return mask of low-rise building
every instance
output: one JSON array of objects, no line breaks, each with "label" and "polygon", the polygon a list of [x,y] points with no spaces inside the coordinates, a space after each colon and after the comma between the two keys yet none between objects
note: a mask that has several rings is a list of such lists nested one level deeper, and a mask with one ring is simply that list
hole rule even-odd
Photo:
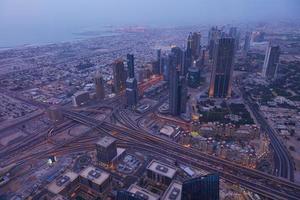
[{"label": "low-rise building", "polygon": [[110,174],[98,168],[91,166],[89,166],[80,172],[79,182],[84,185],[90,188],[99,193],[102,193],[105,189],[109,187],[111,183],[111,178]]},{"label": "low-rise building", "polygon": [[177,169],[172,166],[162,162],[156,160],[152,160],[148,166],[147,167],[147,177],[151,180],[156,183],[162,184],[168,186],[172,181],[176,174],[177,170]]},{"label": "low-rise building", "polygon": [[130,186],[128,190],[131,193],[135,194],[137,196],[141,197],[141,199],[150,200],[159,200],[160,198],[160,196],[149,191],[134,184]]},{"label": "low-rise building", "polygon": [[181,200],[181,193],[182,187],[182,183],[181,183],[178,181],[172,181],[172,182],[167,189],[164,194],[162,198],[162,200]]},{"label": "low-rise building", "polygon": [[61,176],[50,183],[47,187],[48,191],[56,195],[62,195],[67,197],[71,195],[73,188],[77,186],[79,182],[78,174],[74,173],[75,172],[68,171]]}]

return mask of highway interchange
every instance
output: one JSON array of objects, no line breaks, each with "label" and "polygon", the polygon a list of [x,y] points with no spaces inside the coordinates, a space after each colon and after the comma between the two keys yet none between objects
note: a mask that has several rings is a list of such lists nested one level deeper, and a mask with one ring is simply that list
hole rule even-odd
[{"label": "highway interchange", "polygon": [[[137,122],[129,117],[126,112],[127,109],[121,108],[122,94],[111,99],[103,101],[101,104],[94,107],[81,110],[77,110],[67,106],[63,107],[63,112],[67,120],[58,128],[47,130],[48,133],[36,135],[32,139],[25,142],[20,148],[13,147],[0,155],[7,158],[6,163],[7,165],[15,163],[19,166],[30,162],[34,159],[40,158],[44,158],[50,155],[63,155],[72,152],[89,151],[95,148],[93,142],[97,139],[95,136],[83,135],[64,142],[57,143],[51,148],[36,152],[34,150],[51,141],[52,136],[77,125],[79,123],[88,126],[102,134],[109,134],[118,139],[118,146],[134,149],[141,151],[145,151],[161,157],[165,157],[172,160],[177,163],[183,163],[212,172],[218,172],[224,180],[261,195],[269,199],[289,199],[293,200],[300,199],[300,185],[293,182],[293,168],[289,166],[291,168],[286,168],[287,159],[283,156],[277,157],[276,162],[277,173],[273,175],[267,174],[260,171],[248,168],[202,152],[194,148],[183,146],[175,142],[150,134],[139,126]],[[111,114],[105,118],[113,118],[116,123],[108,122],[110,120],[99,120],[94,117],[96,112],[91,112],[101,108],[111,109]],[[269,132],[273,148],[278,146],[275,135],[273,139]],[[25,154],[18,154],[25,148],[29,146],[32,150]],[[154,106],[152,110],[141,116],[139,120],[144,116],[153,112],[159,106]],[[258,119],[267,131],[271,131],[267,125],[263,124],[265,121]],[[279,144],[278,150],[275,155],[281,155],[277,153],[282,151]],[[255,117],[259,118],[259,113],[258,111]],[[162,101],[157,104],[161,105]],[[251,102],[247,102],[251,106]],[[254,112],[256,111],[254,106]]]}]

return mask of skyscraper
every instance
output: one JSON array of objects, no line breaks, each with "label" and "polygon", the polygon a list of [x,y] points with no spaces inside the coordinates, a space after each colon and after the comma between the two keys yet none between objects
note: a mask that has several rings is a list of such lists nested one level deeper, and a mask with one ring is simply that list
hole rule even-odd
[{"label": "skyscraper", "polygon": [[246,53],[247,54],[250,48],[251,36],[251,32],[246,32],[245,37],[243,50],[245,54]]},{"label": "skyscraper", "polygon": [[237,27],[231,27],[229,31],[229,37],[231,37],[235,39],[235,49],[236,51],[239,50],[239,44],[240,36],[240,32],[239,32]]},{"label": "skyscraper", "polygon": [[104,99],[105,95],[104,82],[102,77],[99,71],[97,71],[94,79],[96,94],[96,96],[97,100],[101,100]]},{"label": "skyscraper", "polygon": [[171,53],[168,58],[169,74],[169,110],[172,115],[178,115],[179,113],[179,99],[178,88],[179,76],[179,72],[176,67],[176,57],[174,53]]},{"label": "skyscraper", "polygon": [[188,86],[192,88],[197,88],[200,84],[200,72],[199,68],[195,67],[190,67],[188,71]]},{"label": "skyscraper", "polygon": [[115,93],[119,93],[123,90],[125,89],[126,74],[125,72],[123,60],[119,59],[113,63],[113,68],[114,86],[114,91]]},{"label": "skyscraper", "polygon": [[134,55],[132,54],[127,54],[127,60],[128,76],[130,78],[134,78]]},{"label": "skyscraper", "polygon": [[270,43],[266,51],[264,63],[262,72],[262,76],[266,78],[271,79],[275,77],[277,70],[279,62],[280,52],[280,48],[277,44],[276,46],[271,44]]},{"label": "skyscraper", "polygon": [[200,32],[194,32],[192,35],[192,45],[191,43],[192,49],[192,54],[193,60],[197,60],[199,58],[201,49],[201,36]]},{"label": "skyscraper", "polygon": [[217,41],[221,36],[221,31],[217,29],[219,28],[217,27],[212,27],[209,32],[208,39],[208,44],[209,58],[210,60],[214,58],[213,57],[215,45]]},{"label": "skyscraper", "polygon": [[207,175],[191,179],[184,182],[182,186],[182,200],[200,200],[198,199],[205,200],[219,200],[219,175],[217,174],[211,174]]},{"label": "skyscraper", "polygon": [[188,37],[187,42],[186,51],[185,49],[184,54],[183,69],[181,71],[181,75],[185,76],[187,74],[188,70],[192,65],[193,61],[192,46],[192,34],[190,33]]},{"label": "skyscraper", "polygon": [[134,55],[132,54],[127,54],[127,59],[128,73],[128,77],[126,81],[126,89],[127,105],[132,106],[136,105],[138,101],[138,92],[137,81],[135,77],[134,68]]},{"label": "skyscraper", "polygon": [[187,97],[188,93],[186,77],[184,76],[180,76],[179,79],[178,93],[179,95],[179,105],[180,109],[179,112],[181,113],[185,113],[186,111]]},{"label": "skyscraper", "polygon": [[162,62],[161,53],[161,49],[158,49],[157,52],[157,59],[154,66],[152,67],[154,67],[153,72],[155,74],[161,74],[163,70],[162,69]]},{"label": "skyscraper", "polygon": [[231,95],[231,87],[233,68],[234,57],[235,47],[235,40],[232,38],[220,38],[216,44],[214,51],[213,67],[211,77],[209,92],[209,97],[223,98],[230,97]]},{"label": "skyscraper", "polygon": [[169,91],[170,89],[169,96],[169,109],[171,114],[174,115],[178,115],[186,111],[187,91],[186,79],[185,76],[180,76],[178,68],[176,55],[172,52],[169,56],[168,62],[170,78],[169,76]]},{"label": "skyscraper", "polygon": [[136,78],[127,78],[126,83],[126,93],[127,101],[127,105],[132,106],[136,105],[138,102],[138,91],[137,82]]},{"label": "skyscraper", "polygon": [[182,50],[180,49],[182,48],[176,47],[172,47],[171,51],[174,55],[175,56],[176,68],[177,70],[182,71],[183,69],[183,64],[184,54]]}]

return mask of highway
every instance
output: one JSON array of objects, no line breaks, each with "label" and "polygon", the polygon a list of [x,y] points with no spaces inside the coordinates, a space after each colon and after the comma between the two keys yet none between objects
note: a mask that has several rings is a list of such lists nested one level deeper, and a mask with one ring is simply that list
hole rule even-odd
[{"label": "highway", "polygon": [[257,105],[251,101],[251,100],[245,92],[241,89],[239,90],[242,91],[242,95],[245,101],[253,113],[257,121],[260,125],[263,130],[267,133],[270,139],[272,148],[273,148],[275,155],[275,164],[274,175],[289,179],[290,181],[294,181],[294,165],[293,160],[289,153],[287,149],[278,136],[278,133],[272,128],[264,117],[259,110],[258,105]]},{"label": "highway", "polygon": [[[106,122],[102,122],[86,115],[65,110],[64,112],[65,116],[78,122],[92,127],[100,131],[109,134],[111,130],[119,133],[113,136],[122,141],[131,143],[134,147],[141,146],[148,150],[167,155],[182,162],[190,163],[191,165],[196,167],[198,166],[209,171],[217,171],[225,180],[239,184],[245,188],[272,199],[300,199],[300,185],[296,184],[285,179],[281,178],[255,170],[247,168],[220,158],[206,154],[196,149],[184,147],[174,142],[149,134],[142,130],[133,130],[132,128],[122,127]],[[204,162],[207,164],[200,164]]]}]

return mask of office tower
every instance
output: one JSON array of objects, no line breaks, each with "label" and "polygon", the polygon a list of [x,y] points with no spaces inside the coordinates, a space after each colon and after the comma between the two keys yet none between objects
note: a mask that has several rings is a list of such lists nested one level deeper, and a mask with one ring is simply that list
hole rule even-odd
[{"label": "office tower", "polygon": [[235,50],[235,43],[233,38],[220,38],[216,44],[215,49],[213,61],[213,67],[211,77],[209,92],[209,97],[223,98],[230,97],[231,95],[231,86],[233,70],[234,54]]},{"label": "office tower", "polygon": [[128,76],[130,78],[134,78],[134,55],[132,54],[127,54],[127,60]]},{"label": "office tower", "polygon": [[169,96],[169,110],[172,115],[178,115],[179,113],[179,99],[178,88],[179,76],[179,72],[176,67],[176,57],[172,52],[169,56],[168,60],[169,72],[170,77],[169,78],[169,91],[170,89]]},{"label": "office tower", "polygon": [[187,91],[186,80],[185,76],[180,76],[178,68],[176,55],[172,52],[169,56],[168,62],[170,78],[169,76],[169,91],[170,89],[169,96],[169,109],[171,114],[174,115],[178,115],[186,111]]},{"label": "office tower", "polygon": [[205,200],[219,200],[219,175],[217,174],[210,174],[208,175],[207,175],[191,179],[184,182],[183,181],[182,190],[182,200],[200,200],[198,199]]},{"label": "office tower", "polygon": [[205,63],[205,59],[206,51],[205,49],[202,50],[201,61],[201,67],[204,67]]},{"label": "office tower", "polygon": [[161,49],[158,49],[157,52],[157,59],[154,66],[153,73],[156,74],[160,75],[162,72],[163,71],[162,68],[161,52]]},{"label": "office tower", "polygon": [[132,54],[127,54],[128,75],[128,77],[126,81],[126,91],[127,105],[132,106],[136,105],[138,101],[138,92],[137,81],[134,75],[135,75],[134,70],[134,55]]},{"label": "office tower", "polygon": [[208,39],[208,44],[209,58],[210,60],[213,59],[214,49],[217,41],[221,36],[221,31],[216,27],[212,27],[209,32]]},{"label": "office tower", "polygon": [[136,78],[127,78],[126,83],[126,93],[127,101],[127,105],[131,106],[135,106],[138,102],[138,91],[137,82]]},{"label": "office tower", "polygon": [[239,46],[240,34],[237,28],[238,27],[231,27],[229,31],[229,37],[234,38],[235,40],[235,49],[236,51],[239,50]]},{"label": "office tower", "polygon": [[143,197],[137,194],[133,193],[123,190],[119,191],[118,190],[116,200],[146,200]]},{"label": "office tower", "polygon": [[119,93],[123,90],[125,89],[126,74],[125,72],[123,60],[119,59],[120,60],[116,60],[113,64],[113,68],[114,86],[114,91],[115,93]]},{"label": "office tower", "polygon": [[181,113],[185,113],[186,111],[187,97],[188,93],[186,77],[184,76],[180,76],[179,79],[178,93],[179,95],[179,105],[180,107],[179,112]]},{"label": "office tower", "polygon": [[262,76],[269,79],[275,78],[276,75],[279,62],[280,50],[280,48],[277,44],[276,46],[269,44],[269,45],[266,51],[264,63],[263,65]]},{"label": "office tower", "polygon": [[197,60],[199,58],[201,49],[201,34],[198,32],[194,32],[192,35],[192,45],[191,43],[192,49],[192,54],[193,60]]},{"label": "office tower", "polygon": [[170,74],[169,73],[168,57],[169,56],[164,56],[161,58],[161,62],[163,77],[165,81],[169,81]]},{"label": "office tower", "polygon": [[104,99],[105,95],[104,82],[102,77],[100,73],[99,72],[98,70],[97,72],[94,79],[96,94],[96,96],[97,100],[101,100]]},{"label": "office tower", "polygon": [[190,67],[188,71],[188,86],[192,88],[197,88],[199,86],[200,82],[200,72],[199,68],[195,67]]},{"label": "office tower", "polygon": [[193,59],[192,56],[192,34],[190,33],[188,37],[186,51],[185,49],[184,56],[184,66],[182,72],[181,70],[181,75],[185,76],[187,74],[188,70],[188,68],[192,66]]},{"label": "office tower", "polygon": [[246,32],[245,36],[244,47],[243,46],[244,53],[246,53],[247,54],[250,48],[251,36],[251,32]]},{"label": "office tower", "polygon": [[184,70],[183,69],[183,65],[184,53],[181,49],[182,48],[176,47],[172,47],[171,52],[174,54],[175,58],[176,69],[180,71]]},{"label": "office tower", "polygon": [[97,157],[98,161],[103,162],[109,164],[112,160],[113,158],[117,156],[116,139],[112,137],[108,136],[106,136],[102,138],[96,143],[96,147]]}]

